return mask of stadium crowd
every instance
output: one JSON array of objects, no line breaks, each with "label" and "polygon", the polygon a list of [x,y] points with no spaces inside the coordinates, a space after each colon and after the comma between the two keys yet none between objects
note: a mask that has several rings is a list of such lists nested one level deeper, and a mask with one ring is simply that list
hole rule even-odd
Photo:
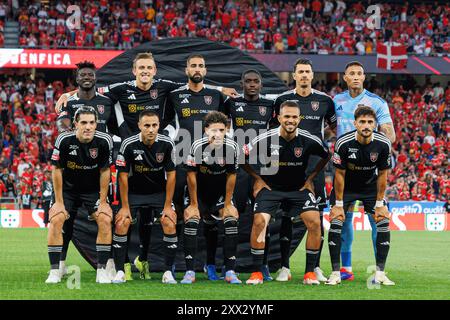
[{"label": "stadium crowd", "polygon": [[[79,5],[81,13],[80,29],[69,30],[66,26],[68,1],[56,1],[44,6],[38,1],[28,0],[18,9],[10,11],[11,19],[16,19],[20,25],[20,46],[52,48],[63,47],[110,48],[127,49],[152,40],[169,37],[201,37],[216,41],[224,42],[241,49],[254,52],[340,54],[371,54],[375,52],[377,42],[390,40],[406,45],[408,53],[422,55],[433,55],[450,52],[450,40],[449,27],[450,5],[419,4],[406,2],[395,4],[383,3],[381,14],[380,29],[370,30],[366,25],[366,21],[370,14],[366,13],[368,4],[362,1],[346,2],[342,0],[268,1],[245,1],[223,0],[187,1],[139,0],[109,1],[104,0],[92,1],[75,1],[74,4]],[[0,0],[0,48],[2,45],[1,34],[2,6]]]},{"label": "stadium crowd", "polygon": [[[450,148],[450,107],[450,82],[445,88],[439,83],[427,84],[424,88],[413,84],[409,89],[394,83],[386,83],[383,87],[373,79],[369,83],[368,89],[385,98],[389,104],[397,135],[397,140],[393,147],[393,155],[396,166],[389,177],[389,185],[386,195],[389,200],[411,200],[446,201],[450,194],[450,169],[447,152]],[[71,80],[48,83],[41,79],[34,81],[28,78],[12,77],[4,77],[0,79],[0,192],[0,197],[16,198],[24,206],[28,205],[39,206],[41,201],[43,180],[51,178],[45,175],[51,168],[49,160],[57,132],[55,121],[54,103],[62,93],[76,88]],[[332,84],[321,82],[314,85],[316,89],[327,92],[333,97],[344,89],[337,83]],[[332,175],[326,178],[328,195],[332,187]],[[334,143],[335,139],[331,139],[330,146]]]}]

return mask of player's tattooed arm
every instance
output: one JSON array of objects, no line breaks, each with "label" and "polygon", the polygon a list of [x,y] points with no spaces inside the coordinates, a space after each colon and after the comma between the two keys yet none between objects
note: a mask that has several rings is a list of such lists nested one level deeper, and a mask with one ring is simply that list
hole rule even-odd
[{"label": "player's tattooed arm", "polygon": [[343,221],[345,218],[344,210],[343,206],[343,198],[345,182],[345,170],[343,169],[336,168],[334,180],[334,189],[336,200],[336,204],[331,208],[330,217],[330,221],[333,219],[338,219]]},{"label": "player's tattooed arm", "polygon": [[50,209],[49,213],[50,215],[50,219],[57,214],[64,212],[67,217],[67,213],[64,205],[62,187],[63,184],[62,169],[55,166],[54,165],[52,172],[52,178],[55,198],[55,202]]},{"label": "player's tattooed arm", "polygon": [[379,222],[378,221],[384,218],[389,218],[389,213],[387,208],[384,204],[384,198],[387,185],[387,180],[389,169],[384,169],[386,170],[380,170],[378,175],[377,182],[377,195],[375,209],[375,221]]},{"label": "player's tattooed arm", "polygon": [[379,128],[380,132],[386,135],[386,137],[391,141],[389,142],[394,143],[396,139],[396,136],[393,124],[392,122],[388,122],[390,123],[385,123],[380,125]]},{"label": "player's tattooed arm", "polygon": [[315,168],[308,177],[304,185],[300,190],[301,191],[307,189],[314,193],[315,193],[314,186],[314,180],[316,176],[320,173],[329,161],[331,157],[331,153],[330,155],[329,153],[327,158],[322,158],[317,164]]},{"label": "player's tattooed arm", "polygon": [[185,213],[184,215],[185,221],[193,217],[201,218],[200,217],[200,213],[198,208],[197,187],[197,179],[196,172],[192,171],[188,171],[187,174],[187,183],[190,201],[190,202],[189,206],[185,209]]},{"label": "player's tattooed arm", "polygon": [[256,195],[264,188],[271,190],[271,189],[265,182],[253,169],[248,163],[242,165],[242,167],[249,175],[253,177],[254,181],[253,190],[253,195],[256,199]]}]

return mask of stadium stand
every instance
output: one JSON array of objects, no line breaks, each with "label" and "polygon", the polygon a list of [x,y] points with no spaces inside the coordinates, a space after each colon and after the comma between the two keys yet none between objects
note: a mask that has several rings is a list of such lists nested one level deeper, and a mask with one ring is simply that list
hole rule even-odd
[{"label": "stadium stand", "polygon": [[[381,14],[381,29],[370,30],[365,26],[366,6],[360,1],[345,2],[341,0],[290,1],[164,1],[160,0],[88,1],[77,1],[80,7],[82,20],[81,29],[70,31],[65,24],[68,1],[53,2],[49,5],[34,1],[26,1],[17,12],[13,10],[9,15],[19,21],[20,34],[19,47],[65,48],[108,48],[127,49],[152,40],[170,37],[201,37],[228,43],[232,46],[252,52],[340,54],[355,54],[362,55],[375,53],[377,42],[391,40],[407,46],[407,52],[411,54],[430,56],[450,52],[449,22],[450,8],[448,4],[436,5],[430,2],[425,4],[412,4],[407,2],[394,4],[384,2]],[[0,24],[0,48],[2,42]]]}]

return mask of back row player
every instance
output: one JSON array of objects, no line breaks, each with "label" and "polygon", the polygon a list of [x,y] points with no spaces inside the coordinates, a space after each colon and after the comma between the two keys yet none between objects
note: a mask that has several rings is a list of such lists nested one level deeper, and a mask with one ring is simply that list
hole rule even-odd
[{"label": "back row player", "polygon": [[[185,83],[178,83],[163,79],[154,79],[157,70],[154,58],[151,53],[138,53],[133,61],[132,72],[136,79],[131,81],[115,83],[97,90],[112,100],[112,106],[114,106],[114,112],[110,111],[117,119],[118,133],[122,140],[134,134],[139,133],[138,123],[139,119],[139,113],[144,110],[150,110],[154,112],[162,119],[164,106],[169,93],[185,85]],[[63,106],[67,106],[69,97],[78,91],[74,91],[61,96],[56,105],[56,110],[58,113],[63,110]],[[222,90],[224,94],[236,97],[237,93],[234,89],[211,86],[207,86],[212,89]]]}]

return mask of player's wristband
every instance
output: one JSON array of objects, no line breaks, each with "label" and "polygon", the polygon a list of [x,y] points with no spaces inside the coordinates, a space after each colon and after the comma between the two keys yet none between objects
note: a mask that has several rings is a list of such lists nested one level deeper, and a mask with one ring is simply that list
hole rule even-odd
[{"label": "player's wristband", "polygon": [[343,200],[336,200],[335,202],[335,206],[339,207],[343,207],[344,205],[344,204]]},{"label": "player's wristband", "polygon": [[375,206],[376,208],[381,207],[385,206],[384,205],[384,201],[383,200],[379,201],[377,199]]},{"label": "player's wristband", "polygon": [[216,89],[221,92],[223,91],[223,86],[217,86]]}]

